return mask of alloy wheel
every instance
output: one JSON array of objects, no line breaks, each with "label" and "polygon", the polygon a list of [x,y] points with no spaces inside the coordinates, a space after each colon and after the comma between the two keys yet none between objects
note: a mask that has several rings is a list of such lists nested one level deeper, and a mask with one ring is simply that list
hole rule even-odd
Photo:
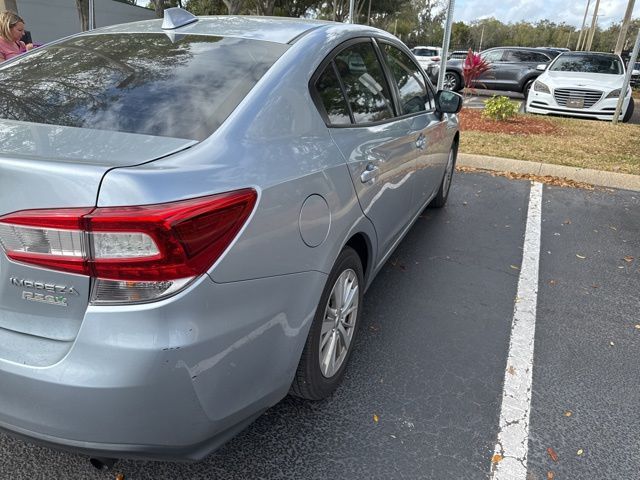
[{"label": "alloy wheel", "polygon": [[324,377],[330,378],[336,374],[344,362],[349,350],[355,329],[359,303],[359,289],[358,278],[354,270],[348,269],[343,271],[334,284],[325,309],[320,337],[319,359],[321,371]]}]

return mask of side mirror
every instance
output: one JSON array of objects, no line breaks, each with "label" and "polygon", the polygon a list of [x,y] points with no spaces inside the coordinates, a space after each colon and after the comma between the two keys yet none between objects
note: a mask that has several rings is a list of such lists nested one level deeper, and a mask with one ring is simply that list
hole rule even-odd
[{"label": "side mirror", "polygon": [[538,66],[537,64],[536,70],[541,71],[545,71],[547,69],[547,65],[545,64],[539,64]]},{"label": "side mirror", "polygon": [[453,114],[457,113],[461,110],[463,103],[463,97],[457,93],[449,90],[441,90],[436,93],[435,101],[436,99],[436,107],[437,111],[444,113],[449,113]]}]

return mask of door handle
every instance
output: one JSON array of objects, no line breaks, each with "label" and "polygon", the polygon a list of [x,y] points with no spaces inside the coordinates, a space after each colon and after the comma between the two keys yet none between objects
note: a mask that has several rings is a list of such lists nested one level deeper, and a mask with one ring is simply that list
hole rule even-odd
[{"label": "door handle", "polygon": [[361,174],[360,178],[362,183],[366,183],[370,181],[376,179],[379,174],[379,167],[378,167],[371,163],[369,163],[366,167],[365,171]]},{"label": "door handle", "polygon": [[417,139],[415,143],[417,149],[423,150],[425,148],[426,144],[426,139],[424,135],[424,134],[421,133]]}]

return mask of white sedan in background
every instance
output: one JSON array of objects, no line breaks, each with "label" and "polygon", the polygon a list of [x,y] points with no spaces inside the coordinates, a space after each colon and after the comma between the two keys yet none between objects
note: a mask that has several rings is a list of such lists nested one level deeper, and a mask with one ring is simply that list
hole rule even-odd
[{"label": "white sedan in background", "polygon": [[[571,116],[583,118],[594,118],[602,120],[612,120],[621,91],[625,75],[625,68],[620,57],[612,54],[588,52],[568,52],[560,54],[537,79],[530,91],[526,101],[526,113]],[[621,113],[623,122],[627,122],[632,116],[634,106],[630,87],[625,94]],[[545,69],[541,64],[538,69]]]}]

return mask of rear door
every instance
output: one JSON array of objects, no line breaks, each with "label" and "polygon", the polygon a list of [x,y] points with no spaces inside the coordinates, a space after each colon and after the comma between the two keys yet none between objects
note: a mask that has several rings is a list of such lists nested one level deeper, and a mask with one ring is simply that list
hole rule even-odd
[{"label": "rear door", "polygon": [[398,118],[391,91],[383,71],[378,48],[369,37],[347,42],[323,63],[314,77],[314,95],[316,103],[324,116],[334,141],[344,156],[363,212],[374,224],[378,238],[377,260],[382,259],[398,239],[411,218],[411,201],[413,177],[416,165],[415,143],[417,135],[411,127],[411,119]]},{"label": "rear door", "polygon": [[545,64],[549,62],[549,58],[542,53],[527,50],[509,49],[506,50],[500,70],[500,89],[512,91],[521,91],[523,87],[523,80],[538,72],[535,67],[540,64]]}]

